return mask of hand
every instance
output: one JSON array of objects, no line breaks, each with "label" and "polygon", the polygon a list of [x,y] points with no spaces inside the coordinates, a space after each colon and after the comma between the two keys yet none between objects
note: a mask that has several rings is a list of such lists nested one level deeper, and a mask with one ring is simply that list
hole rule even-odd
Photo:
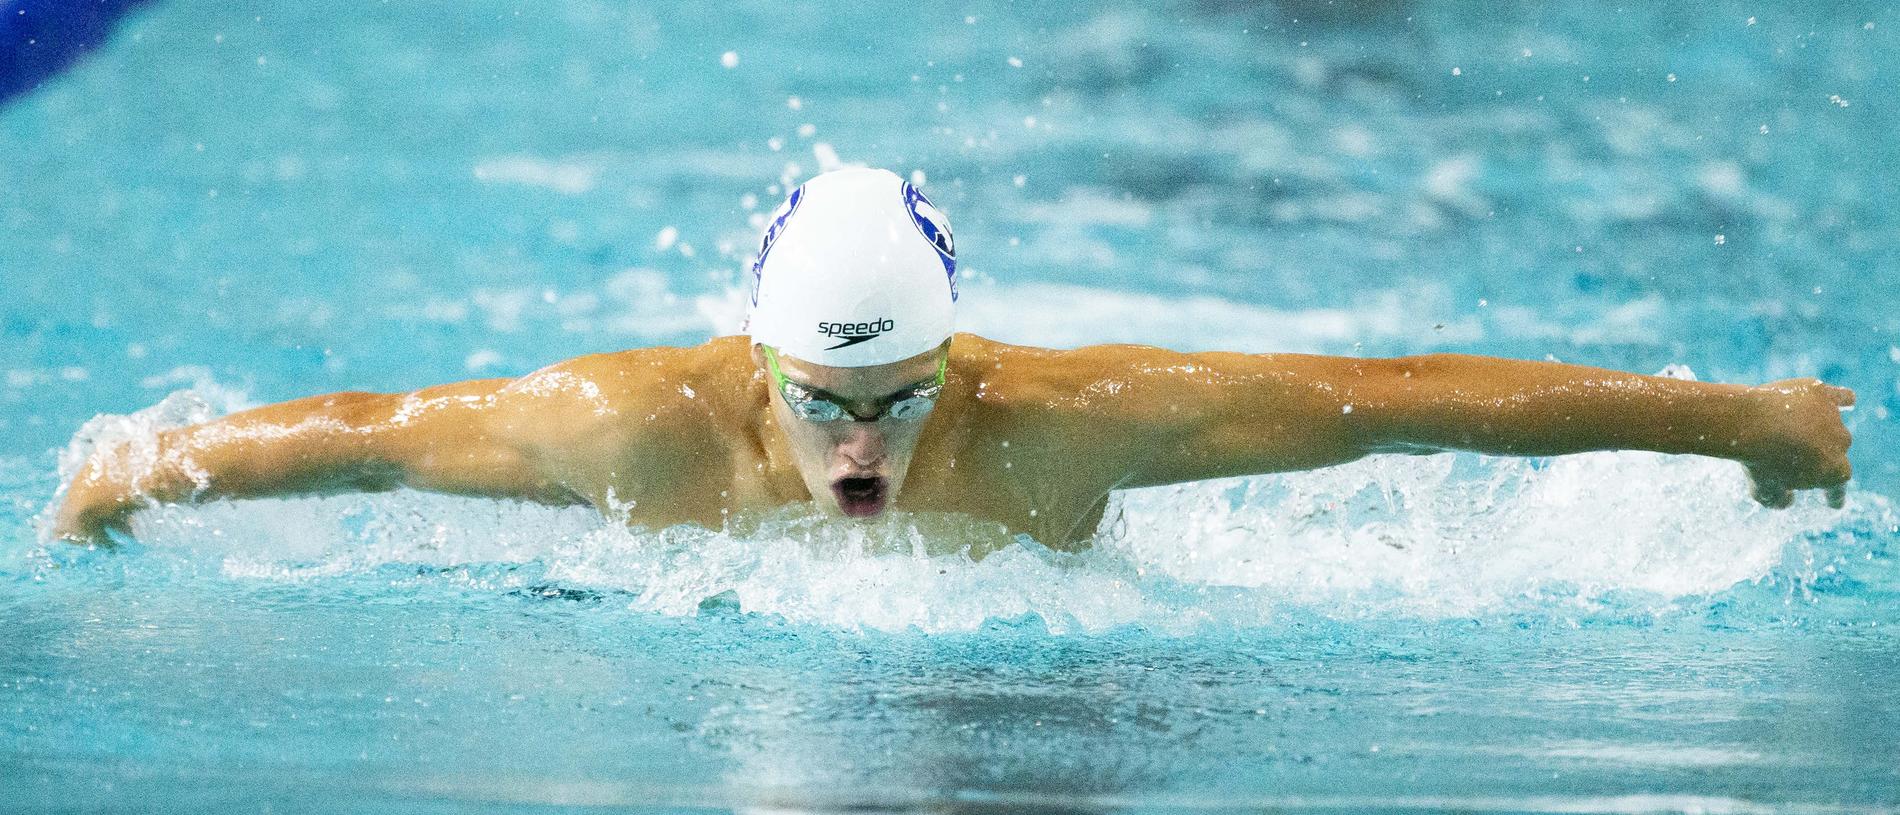
[{"label": "hand", "polygon": [[1811,378],[1783,380],[1749,389],[1756,406],[1754,423],[1761,434],[1750,453],[1741,459],[1753,483],[1753,498],[1769,508],[1785,508],[1791,504],[1796,490],[1824,489],[1830,506],[1838,509],[1844,504],[1845,486],[1852,473],[1846,454],[1853,439],[1841,420],[1840,409],[1854,405],[1856,395],[1847,388],[1828,385]]},{"label": "hand", "polygon": [[55,516],[51,532],[54,540],[82,545],[112,545],[109,529],[126,532],[126,519],[138,505],[126,488],[111,477],[96,453],[75,475],[69,484],[63,500]]}]

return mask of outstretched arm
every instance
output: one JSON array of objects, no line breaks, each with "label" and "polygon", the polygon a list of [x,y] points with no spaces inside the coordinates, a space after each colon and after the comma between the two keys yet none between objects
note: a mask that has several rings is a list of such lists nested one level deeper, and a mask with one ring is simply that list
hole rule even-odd
[{"label": "outstretched arm", "polygon": [[1853,392],[1809,379],[1784,381],[1756,387],[1683,381],[1572,365],[1446,354],[1377,360],[1299,355],[1184,354],[1174,366],[1136,365],[1133,378],[1147,422],[1171,453],[1132,465],[1139,475],[1129,483],[1167,483],[1219,476],[1301,469],[1346,461],[1371,453],[1464,450],[1496,455],[1549,455],[1620,449],[1706,455],[1739,461],[1749,469],[1758,502],[1774,507],[1788,506],[1796,489],[1824,489],[1836,506],[1852,473],[1845,454],[1851,441],[1838,410],[1853,403]]},{"label": "outstretched arm", "polygon": [[77,542],[102,542],[106,529],[122,527],[131,512],[153,503],[394,489],[398,485],[445,492],[519,497],[553,503],[570,503],[577,499],[524,464],[520,445],[493,428],[489,416],[508,380],[480,380],[431,388],[409,394],[340,393],[291,401],[234,414],[209,423],[161,432],[153,442],[98,450],[74,476],[55,518],[54,537]]},{"label": "outstretched arm", "polygon": [[1758,501],[1772,507],[1788,506],[1796,489],[1825,489],[1832,505],[1839,506],[1852,471],[1846,456],[1851,439],[1838,410],[1853,405],[1853,392],[1810,379],[1787,380],[1757,387],[1685,381],[1578,366],[1455,355],[1436,355],[1388,361],[1389,368],[1355,392],[1367,401],[1367,430],[1375,449],[1458,449],[1504,455],[1553,455],[1594,450],[1625,449],[1710,456],[1738,461],[1748,467]]}]

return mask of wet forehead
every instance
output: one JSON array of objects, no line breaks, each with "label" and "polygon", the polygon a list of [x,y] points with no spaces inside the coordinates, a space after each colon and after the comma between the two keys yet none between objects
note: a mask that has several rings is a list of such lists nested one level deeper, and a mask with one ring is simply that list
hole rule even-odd
[{"label": "wet forehead", "polygon": [[820,366],[780,354],[779,359],[780,370],[792,381],[829,392],[842,397],[870,399],[884,396],[909,386],[934,379],[941,351],[934,351],[886,365],[853,368]]}]

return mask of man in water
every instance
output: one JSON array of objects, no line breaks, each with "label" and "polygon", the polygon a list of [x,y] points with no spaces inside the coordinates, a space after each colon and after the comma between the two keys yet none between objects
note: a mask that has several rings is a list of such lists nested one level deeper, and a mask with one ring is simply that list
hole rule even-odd
[{"label": "man in water", "polygon": [[1458,355],[1368,359],[1289,354],[1183,353],[1127,344],[1059,350],[1011,345],[952,330],[957,270],[949,223],[914,187],[886,170],[848,169],[820,175],[793,192],[768,225],[756,261],[747,333],[688,348],[652,348],[574,358],[519,378],[468,381],[402,394],[337,393],[268,406],[160,434],[154,444],[99,450],[74,477],[54,521],[56,537],[100,542],[140,507],[168,502],[410,488],[558,504],[590,504],[620,522],[652,527],[689,522],[717,528],[736,514],[807,502],[823,512],[867,519],[889,510],[958,512],[991,520],[1055,546],[1087,543],[1112,490],[1322,467],[1377,453],[1465,450],[1494,455],[1543,456],[1616,449],[1713,456],[1741,462],[1762,505],[1785,508],[1798,490],[1819,489],[1838,507],[1851,472],[1840,408],[1853,404],[1852,392],[1805,378],[1755,387],[1682,381],[1570,365]]}]

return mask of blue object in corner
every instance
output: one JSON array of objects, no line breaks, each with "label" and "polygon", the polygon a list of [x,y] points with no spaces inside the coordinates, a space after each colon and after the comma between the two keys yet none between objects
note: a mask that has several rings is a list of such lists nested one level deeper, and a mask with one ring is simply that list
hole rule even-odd
[{"label": "blue object in corner", "polygon": [[127,11],[146,0],[0,0],[0,103],[33,89],[78,59],[84,52],[100,43],[109,35],[112,24]]}]

